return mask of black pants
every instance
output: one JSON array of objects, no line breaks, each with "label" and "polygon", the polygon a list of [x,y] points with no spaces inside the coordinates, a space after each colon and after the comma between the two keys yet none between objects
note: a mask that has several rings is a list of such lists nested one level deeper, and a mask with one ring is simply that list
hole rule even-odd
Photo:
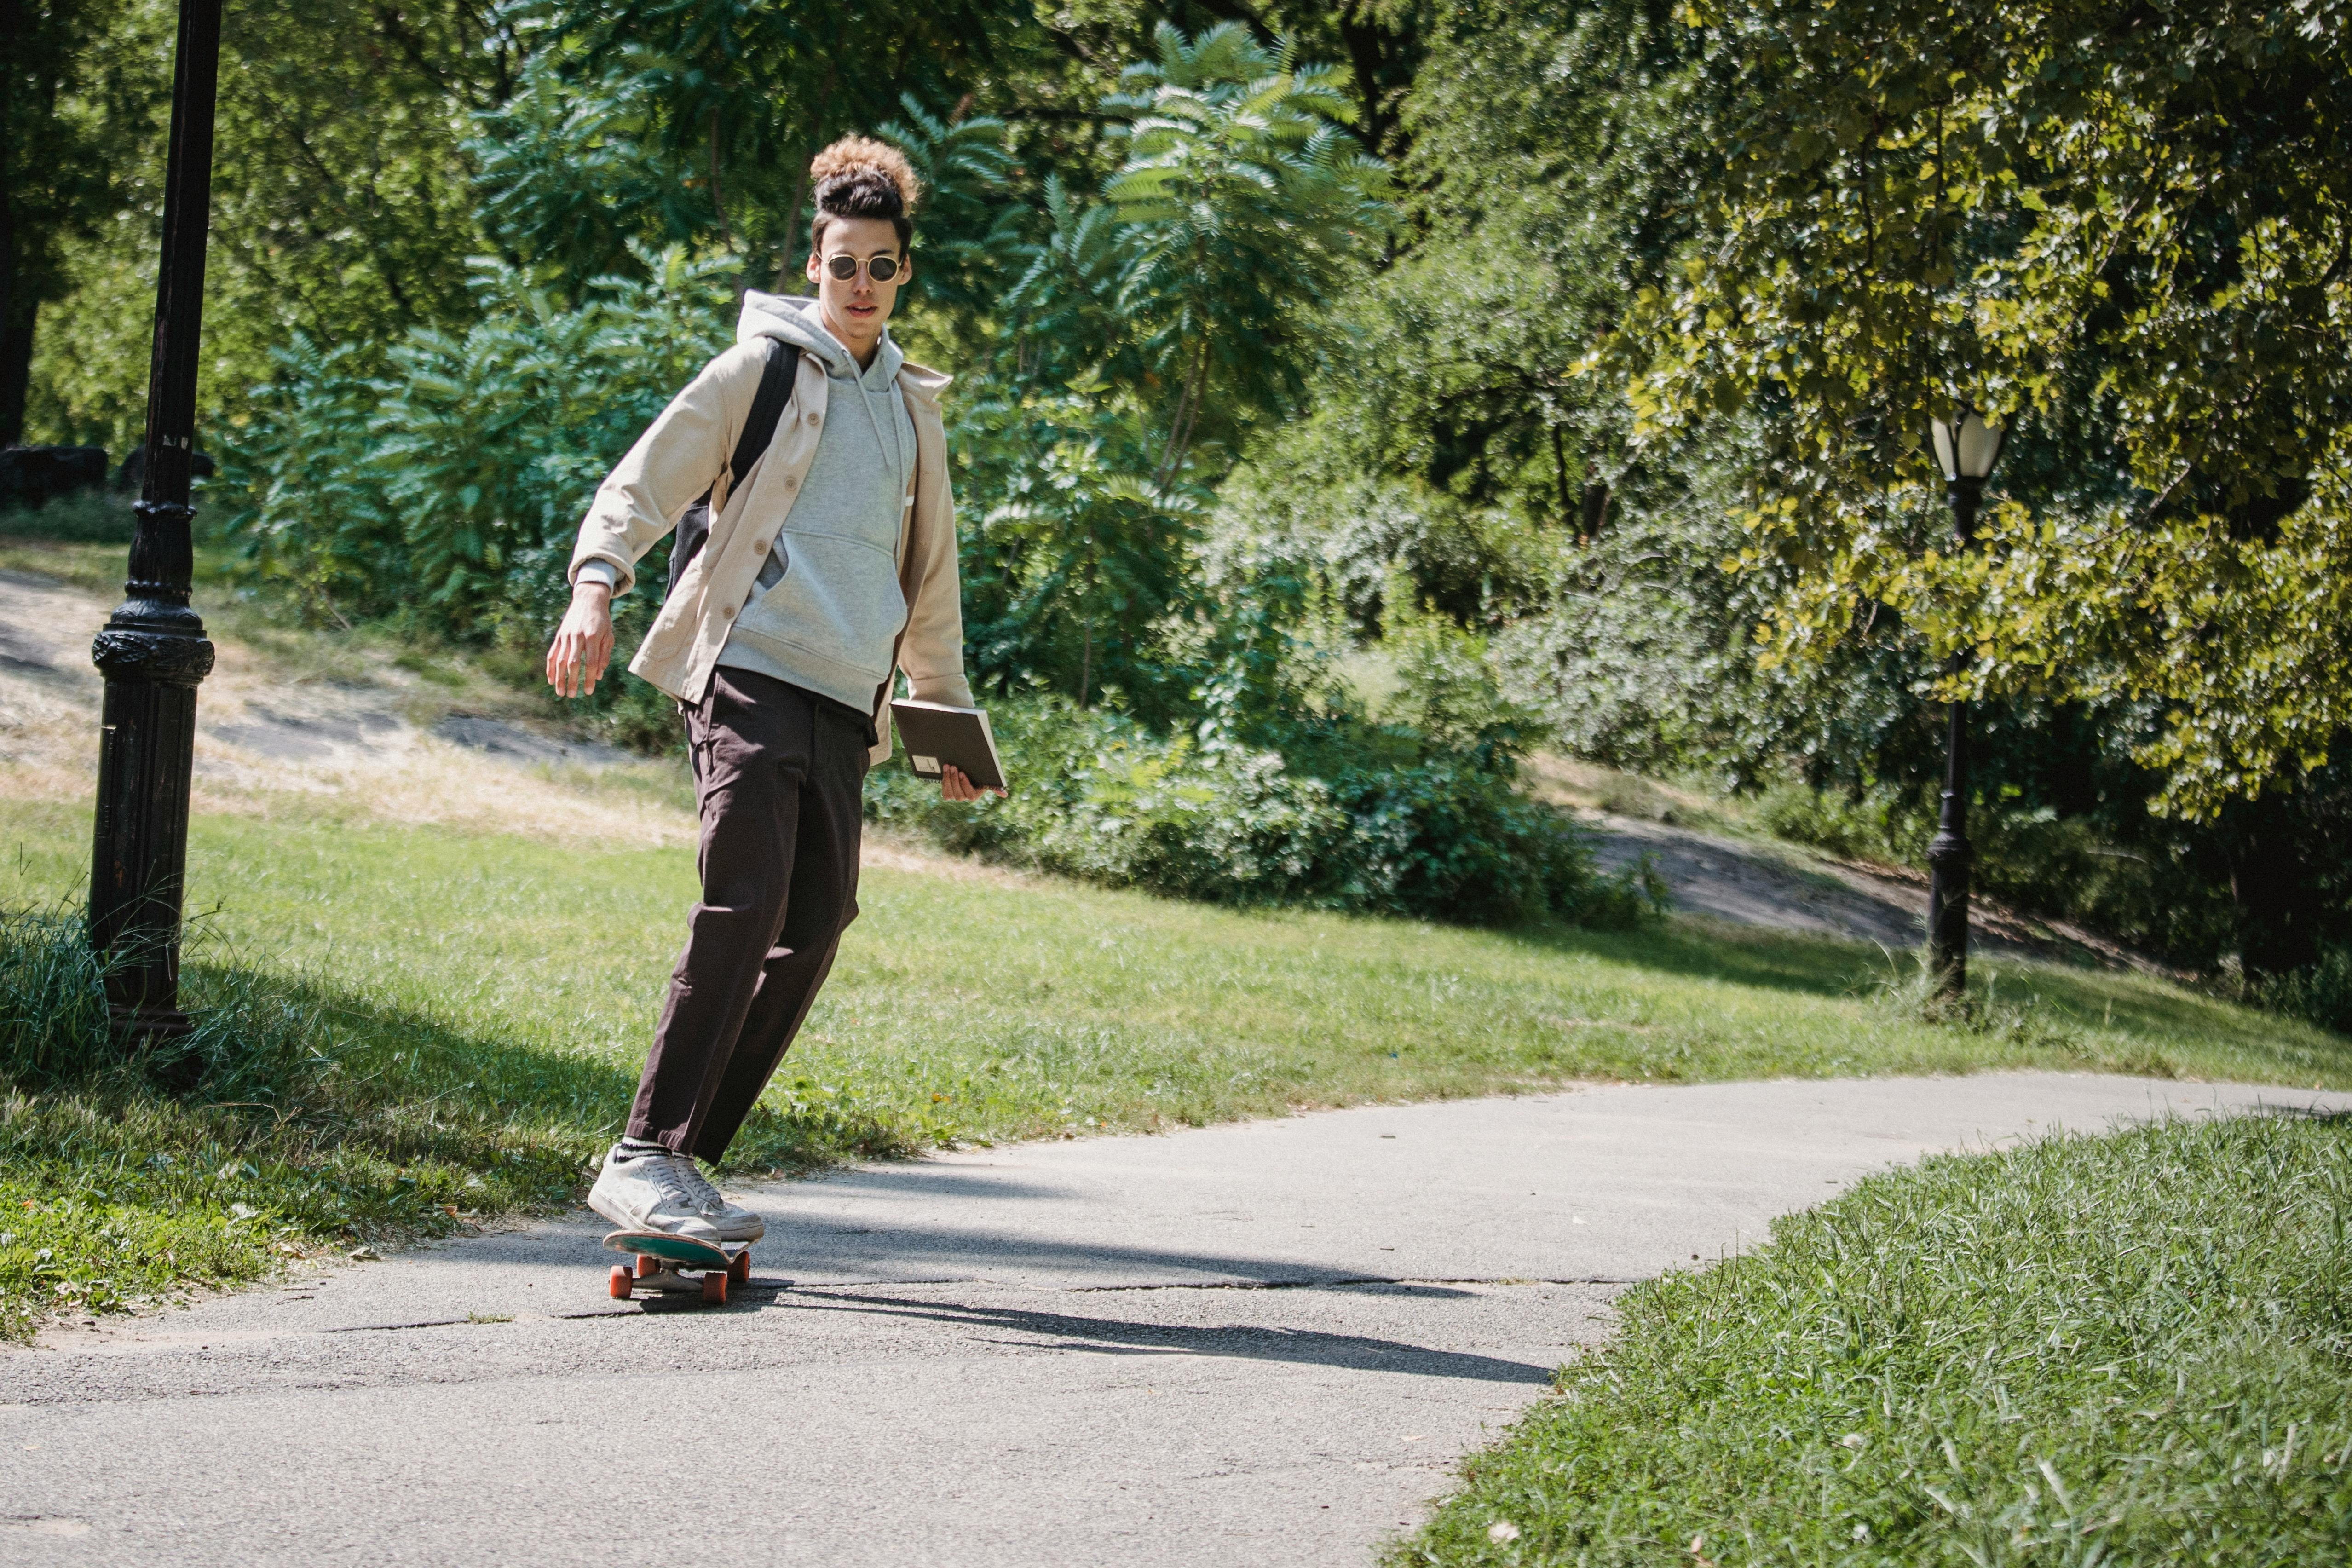
[{"label": "black pants", "polygon": [[873,731],[854,710],[768,676],[721,667],[704,702],[686,714],[699,808],[701,898],[690,912],[688,942],[676,966],[626,1133],[714,1162],[722,1155],[794,1038],[832,965],[842,932],[856,916],[863,784]]}]

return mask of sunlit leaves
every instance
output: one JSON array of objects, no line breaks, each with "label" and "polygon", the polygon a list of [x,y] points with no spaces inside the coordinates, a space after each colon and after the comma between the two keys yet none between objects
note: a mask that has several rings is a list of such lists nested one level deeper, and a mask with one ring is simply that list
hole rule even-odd
[{"label": "sunlit leaves", "polygon": [[646,279],[601,279],[574,307],[497,263],[476,264],[480,321],[463,332],[418,329],[391,350],[383,374],[364,375],[353,349],[322,352],[301,341],[281,357],[278,380],[256,395],[256,416],[231,446],[232,478],[245,480],[247,501],[228,521],[266,572],[294,581],[320,616],[404,610],[449,633],[481,637],[520,613],[530,636],[562,600],[572,533],[599,479],[670,397],[723,342],[730,296],[728,258],[697,261],[677,248],[633,258]]},{"label": "sunlit leaves", "polygon": [[584,80],[567,80],[557,51],[543,48],[527,58],[515,93],[504,103],[478,116],[465,149],[477,166],[478,216],[485,230],[545,284],[567,290],[628,261],[628,242],[677,243],[698,239],[709,224],[709,207],[647,142],[652,113],[644,81],[617,73]]},{"label": "sunlit leaves", "polygon": [[1152,58],[1129,68],[1104,106],[1129,156],[1092,197],[1049,175],[1030,245],[990,244],[991,255],[1019,254],[1026,266],[992,304],[993,360],[967,380],[956,438],[982,530],[966,547],[967,628],[977,667],[998,685],[1045,684],[1084,703],[1112,688],[1154,718],[1182,709],[1192,682],[1164,645],[1181,625],[1209,612],[1193,554],[1197,489],[1231,464],[1243,432],[1300,401],[1315,312],[1359,269],[1391,221],[1384,165],[1362,153],[1343,128],[1354,110],[1334,68],[1302,65],[1231,24],[1192,37],[1161,26]]},{"label": "sunlit leaves", "polygon": [[[1785,0],[1711,0],[1687,9],[1728,157],[1684,267],[1639,300],[1619,345],[1642,431],[1673,440],[1735,412],[1759,418],[1771,443],[1754,480],[1753,531],[1801,577],[1773,633],[1784,656],[1827,647],[1877,604],[1895,605],[1935,647],[1973,656],[1963,689],[2160,698],[2173,716],[2144,759],[2169,770],[2171,805],[2200,813],[2325,761],[2347,696],[2313,638],[2319,602],[2285,585],[2352,570],[2327,515],[2352,404],[2348,341],[2352,91],[2341,66],[2352,10],[2333,0],[2279,9],[2232,4],[2126,14],[2084,0],[1970,8],[1932,0],[1834,11]],[[1963,403],[2011,419],[2024,441],[2066,441],[2066,472],[2017,485],[1980,550],[1925,555],[1915,539],[1937,505],[1918,446],[1928,418]]]},{"label": "sunlit leaves", "polygon": [[1105,109],[1121,117],[1129,157],[1103,188],[1134,248],[1118,303],[1136,322],[1148,362],[1171,387],[1159,480],[1164,485],[1177,474],[1212,398],[1242,414],[1276,409],[1304,390],[1297,342],[1308,311],[1328,300],[1391,222],[1385,165],[1363,153],[1343,128],[1354,112],[1337,68],[1297,65],[1287,46],[1266,50],[1238,23],[1215,26],[1191,39],[1163,23],[1155,59],[1129,67]]},{"label": "sunlit leaves", "polygon": [[905,152],[921,184],[921,245],[915,295],[925,306],[940,306],[969,316],[989,314],[1021,253],[1025,215],[1023,203],[1012,198],[1017,187],[1016,162],[1006,140],[1006,123],[992,116],[973,116],[951,121],[929,111],[909,92],[900,101],[901,118],[879,127],[878,135]]}]

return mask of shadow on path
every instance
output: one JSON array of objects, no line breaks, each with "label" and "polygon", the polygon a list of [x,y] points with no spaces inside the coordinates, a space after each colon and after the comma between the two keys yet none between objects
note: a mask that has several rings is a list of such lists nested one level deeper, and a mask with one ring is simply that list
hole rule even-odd
[{"label": "shadow on path", "polygon": [[[761,1263],[790,1273],[872,1275],[883,1262],[896,1268],[934,1268],[1012,1283],[1019,1275],[1051,1275],[1057,1289],[1102,1289],[1232,1286],[1278,1287],[1386,1284],[1391,1277],[1363,1264],[1301,1260],[1120,1244],[1111,1241],[1058,1237],[929,1224],[843,1226],[794,1211],[788,1238],[760,1249]],[[887,1184],[898,1173],[878,1169],[862,1174]],[[1145,1217],[1132,1215],[1108,1215],[1124,1229]],[[860,1245],[841,1247],[835,1238],[853,1238]],[[808,1288],[823,1288],[822,1279],[812,1279]],[[1004,1194],[1013,1202],[1017,1185]]]},{"label": "shadow on path", "polygon": [[[1156,1323],[1014,1308],[933,1301],[887,1295],[856,1294],[811,1288],[804,1290],[779,1289],[775,1305],[808,1310],[841,1311],[905,1319],[1052,1341],[1050,1348],[1130,1355],[1203,1355],[1370,1370],[1514,1384],[1548,1384],[1556,1369],[1472,1353],[1440,1350],[1373,1337],[1307,1330],[1234,1325],[1203,1326]],[[1012,1338],[994,1342],[1025,1347],[1033,1339]]]}]

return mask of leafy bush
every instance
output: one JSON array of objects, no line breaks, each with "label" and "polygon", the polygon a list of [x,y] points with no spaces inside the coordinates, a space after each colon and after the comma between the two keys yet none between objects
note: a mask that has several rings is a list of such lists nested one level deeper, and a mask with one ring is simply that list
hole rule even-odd
[{"label": "leafy bush", "polygon": [[[733,264],[726,258],[694,259],[676,247],[637,254],[646,277],[595,279],[572,306],[501,263],[477,262],[473,279],[482,317],[463,333],[419,328],[388,348],[320,347],[299,337],[276,355],[278,379],[253,394],[251,419],[223,438],[224,533],[243,544],[251,574],[289,590],[315,623],[386,618],[510,656],[525,684],[569,597],[567,567],[578,522],[604,476],[675,393],[726,342]],[[659,751],[677,745],[677,724],[666,697],[619,670],[581,706],[625,742]],[[614,608],[622,648],[635,646],[658,608],[657,593],[627,595]],[[639,565],[650,584],[666,571],[667,546],[657,546]]]},{"label": "leafy bush", "polygon": [[0,535],[58,541],[62,542],[127,543],[132,538],[136,521],[127,496],[103,489],[87,489],[52,500],[38,508],[0,511]]},{"label": "leafy bush", "polygon": [[377,375],[382,355],[357,342],[321,348],[299,332],[271,355],[278,373],[270,384],[252,390],[248,422],[221,434],[220,491],[227,504],[208,523],[220,536],[241,544],[252,576],[289,593],[310,623],[348,625],[354,616],[392,614],[407,602],[415,587],[404,542],[390,505],[372,447],[371,423],[390,393]]},{"label": "leafy bush", "polygon": [[1766,791],[1757,802],[1760,824],[1782,838],[1820,848],[1846,858],[1909,866],[1920,861],[1935,824],[1932,809],[1914,795],[1882,789],[1850,795],[1790,784]]},{"label": "leafy bush", "polygon": [[1285,736],[1290,752],[1243,740],[1232,683],[1207,691],[1208,716],[1194,731],[1163,735],[1121,712],[1080,709],[1058,698],[1028,698],[993,707],[991,719],[1014,788],[1010,797],[961,806],[940,802],[936,786],[895,765],[868,784],[867,810],[877,820],[915,827],[949,847],[1102,882],[1227,903],[1293,903],[1491,924],[1549,913],[1591,925],[1631,925],[1660,906],[1659,891],[1644,880],[1601,877],[1570,819],[1517,793],[1512,773],[1433,745],[1412,731],[1340,715],[1297,722]]},{"label": "leafy bush", "polygon": [[2316,963],[2254,987],[2252,1000],[2272,1010],[2299,1017],[2342,1034],[2352,1034],[2352,948],[2326,947]]},{"label": "leafy bush", "polygon": [[725,342],[731,269],[724,258],[694,260],[677,249],[639,255],[647,277],[599,279],[570,307],[502,264],[476,262],[474,283],[482,318],[462,333],[419,328],[373,358],[356,345],[321,350],[301,338],[278,355],[278,381],[255,393],[253,419],[225,439],[224,487],[234,499],[224,529],[243,542],[258,574],[291,583],[320,616],[409,614],[440,632],[482,643],[511,626],[520,641],[537,642],[569,599],[565,570],[579,519],[604,474],[673,395]]}]

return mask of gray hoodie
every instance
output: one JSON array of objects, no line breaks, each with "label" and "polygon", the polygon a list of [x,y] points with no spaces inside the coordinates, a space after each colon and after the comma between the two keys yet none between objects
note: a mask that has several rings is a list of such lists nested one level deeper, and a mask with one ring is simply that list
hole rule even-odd
[{"label": "gray hoodie", "polygon": [[905,356],[885,329],[875,360],[861,374],[853,355],[824,328],[817,299],[747,292],[738,330],[739,342],[771,337],[817,357],[829,383],[828,407],[810,468],[747,602],[719,656],[718,663],[769,675],[869,712],[889,670],[894,643],[908,616],[898,577],[897,555],[916,462],[916,433],[896,383]]}]

